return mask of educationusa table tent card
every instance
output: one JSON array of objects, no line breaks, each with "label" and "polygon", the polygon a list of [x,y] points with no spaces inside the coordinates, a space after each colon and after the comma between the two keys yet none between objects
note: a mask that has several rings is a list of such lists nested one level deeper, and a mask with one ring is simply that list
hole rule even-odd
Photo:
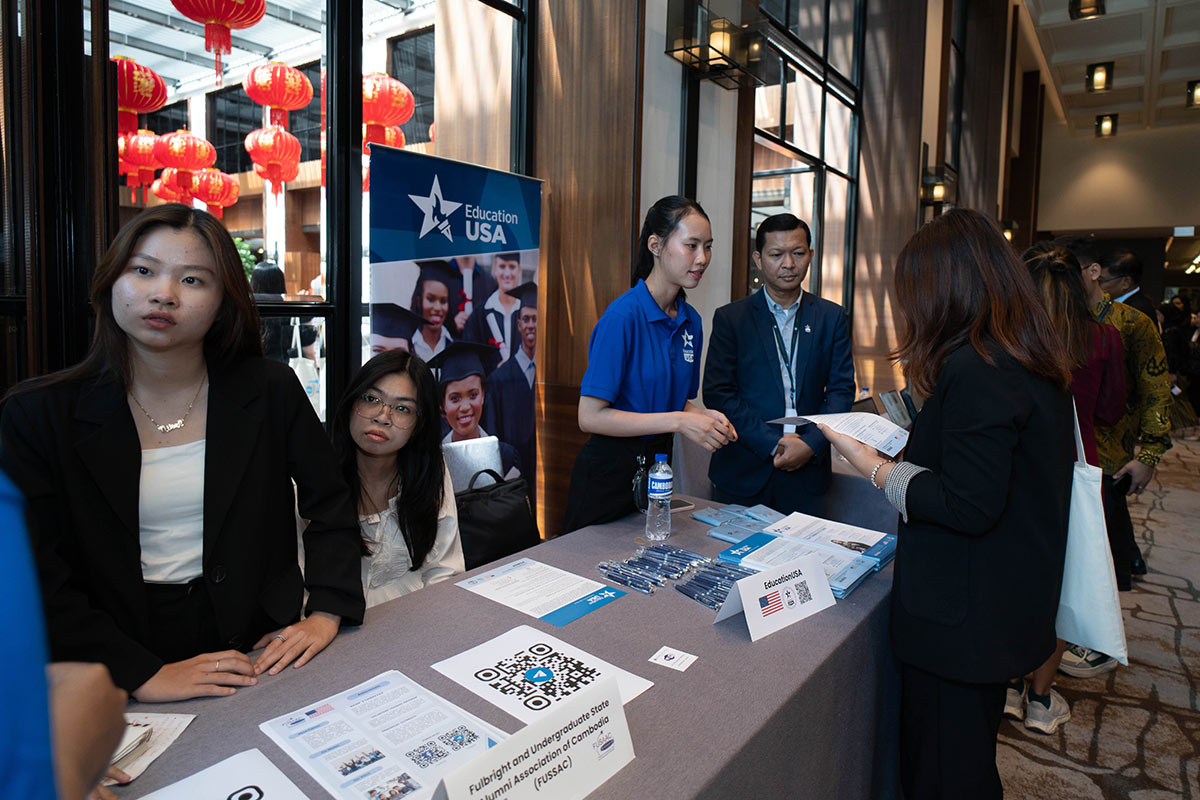
[{"label": "educationusa table tent card", "polygon": [[217,800],[302,800],[309,800],[273,763],[257,749],[250,749],[222,761],[187,778],[144,796],[143,800],[195,800],[199,798],[213,798]]},{"label": "educationusa table tent card", "polygon": [[520,626],[455,656],[433,664],[433,668],[527,724],[536,721],[581,690],[611,675],[617,679],[623,701],[628,702],[652,686],[652,682],[613,665],[557,638],[528,626]]},{"label": "educationusa table tent card", "polygon": [[469,800],[551,798],[558,800],[578,800],[587,796],[619,771],[635,757],[616,678],[609,677],[587,688],[468,764],[447,775],[435,796],[436,800]]},{"label": "educationusa table tent card", "polygon": [[741,613],[745,618],[752,641],[756,641],[835,604],[835,600],[819,558],[810,555],[739,580],[714,619],[714,624]]}]

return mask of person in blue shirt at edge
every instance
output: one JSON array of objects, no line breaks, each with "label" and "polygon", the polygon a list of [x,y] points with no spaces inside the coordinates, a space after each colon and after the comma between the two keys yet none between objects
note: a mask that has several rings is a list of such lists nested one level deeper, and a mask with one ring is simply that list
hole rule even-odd
[{"label": "person in blue shirt at edge", "polygon": [[712,452],[737,439],[736,429],[722,412],[695,406],[689,401],[698,393],[703,335],[701,320],[694,308],[685,302],[685,289],[696,288],[711,259],[712,234],[709,219],[697,202],[681,196],[668,196],[657,201],[649,210],[641,232],[632,288],[609,305],[593,330],[589,344],[588,367],[582,380],[578,419],[581,430],[591,434],[575,461],[566,506],[564,533],[617,519],[637,511],[631,486],[639,454],[652,463],[656,453],[672,454],[673,433],[678,432]]},{"label": "person in blue shirt at edge", "polygon": [[849,412],[855,389],[850,337],[843,308],[801,289],[812,259],[810,229],[805,222],[787,213],[768,217],[757,228],[753,258],[765,281],[761,291],[722,307],[715,312],[704,377],[705,404],[724,413],[739,430],[738,445],[718,450],[711,458],[709,472],[715,501],[753,506],[762,503],[784,514],[796,511],[819,515],[831,473],[829,444],[814,424],[801,427],[768,425],[767,420],[798,415]]}]

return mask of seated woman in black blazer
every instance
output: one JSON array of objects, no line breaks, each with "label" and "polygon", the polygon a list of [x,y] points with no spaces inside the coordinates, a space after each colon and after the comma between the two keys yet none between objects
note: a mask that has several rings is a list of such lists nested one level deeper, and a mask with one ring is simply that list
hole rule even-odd
[{"label": "seated woman in black blazer", "polygon": [[[87,358],[69,370],[21,384],[7,397],[0,422],[0,463],[25,494],[54,659],[106,663],[116,684],[143,702],[166,701],[231,693],[289,665],[300,667],[329,644],[341,625],[359,625],[365,608],[359,571],[360,543],[354,505],[337,471],[331,447],[301,385],[287,365],[262,358],[258,316],[235,246],[220,222],[205,212],[173,203],[145,210],[121,230],[96,270],[91,287],[96,331]],[[311,522],[303,538],[309,571],[304,579],[297,564],[293,479],[299,490],[299,511]],[[244,651],[265,647],[253,662]],[[310,598],[302,620],[301,607],[306,587]]]},{"label": "seated woman in black blazer", "polygon": [[854,440],[821,426],[822,432],[859,471],[884,492],[901,514],[892,598],[892,644],[901,666],[901,779],[907,798],[1001,798],[1002,789],[995,761],[996,738],[1005,702],[1006,681],[1039,667],[1056,649],[1055,623],[1064,561],[1074,453],[1070,375],[1064,349],[1025,269],[995,223],[976,211],[954,210],[931,221],[908,242],[895,265],[895,305],[902,323],[898,356],[910,385],[928,399],[914,422],[903,460],[896,464]]}]

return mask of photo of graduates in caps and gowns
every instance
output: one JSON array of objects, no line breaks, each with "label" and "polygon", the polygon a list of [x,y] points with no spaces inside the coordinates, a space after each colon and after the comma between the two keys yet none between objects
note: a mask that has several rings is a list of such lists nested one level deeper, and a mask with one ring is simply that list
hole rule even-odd
[{"label": "photo of graduates in caps and gowns", "polygon": [[369,351],[372,356],[390,349],[403,349],[428,362],[437,380],[445,443],[492,435],[498,437],[504,478],[523,476],[532,485],[536,471],[534,395],[538,320],[537,250],[468,256],[376,263],[371,265]]}]

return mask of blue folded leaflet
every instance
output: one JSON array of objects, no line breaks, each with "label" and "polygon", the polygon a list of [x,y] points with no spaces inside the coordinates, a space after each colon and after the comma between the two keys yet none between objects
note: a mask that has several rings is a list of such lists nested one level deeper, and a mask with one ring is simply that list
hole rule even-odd
[{"label": "blue folded leaflet", "polygon": [[732,514],[743,517],[749,517],[748,513],[749,509],[743,505],[735,504],[728,504],[723,506],[723,510]]},{"label": "blue folded leaflet", "polygon": [[746,515],[765,524],[770,525],[784,519],[785,515],[773,509],[762,504],[758,504],[747,509]]},{"label": "blue folded leaflet", "polygon": [[692,517],[702,522],[716,526],[742,518],[736,515],[715,507],[706,507],[692,512]]},{"label": "blue folded leaflet", "polygon": [[722,524],[708,531],[709,536],[718,540],[730,543],[737,543],[741,541],[756,532],[748,531],[741,527],[728,524]]},{"label": "blue folded leaflet", "polygon": [[747,537],[719,554],[717,560],[739,565],[759,571],[791,561],[806,555],[815,555],[821,559],[823,568],[834,596],[840,599],[845,597],[874,571],[874,562],[870,559],[848,552],[844,548],[826,547],[814,542],[805,542],[761,532]]}]

